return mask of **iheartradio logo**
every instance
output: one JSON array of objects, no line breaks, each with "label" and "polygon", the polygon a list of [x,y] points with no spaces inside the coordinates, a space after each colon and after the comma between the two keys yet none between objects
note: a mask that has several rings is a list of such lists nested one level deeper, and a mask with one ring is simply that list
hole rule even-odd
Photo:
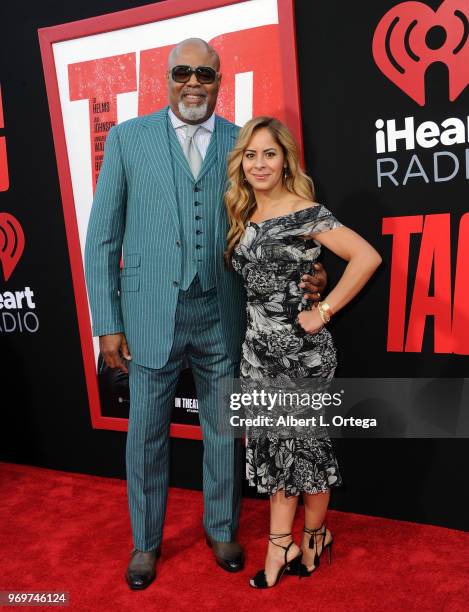
[{"label": "iheartradio logo", "polygon": [[3,212],[0,215],[0,261],[2,265],[4,278],[7,282],[12,274],[23,253],[25,244],[25,238],[23,230],[18,220],[13,215]]},{"label": "iheartradio logo", "polygon": [[384,15],[376,28],[373,39],[372,50],[375,63],[387,78],[421,106],[425,106],[425,74],[428,67],[437,61],[447,66],[449,78],[449,100],[454,102],[469,83],[469,0],[444,0],[436,11],[421,2],[404,2],[395,6]]}]

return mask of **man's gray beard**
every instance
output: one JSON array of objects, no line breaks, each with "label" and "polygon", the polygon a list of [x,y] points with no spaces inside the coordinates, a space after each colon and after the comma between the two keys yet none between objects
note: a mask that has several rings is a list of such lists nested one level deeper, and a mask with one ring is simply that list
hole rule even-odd
[{"label": "man's gray beard", "polygon": [[202,119],[206,116],[208,105],[207,99],[200,105],[195,107],[191,106],[189,107],[185,105],[183,101],[179,101],[178,107],[180,115],[185,119],[189,121],[198,121]]}]

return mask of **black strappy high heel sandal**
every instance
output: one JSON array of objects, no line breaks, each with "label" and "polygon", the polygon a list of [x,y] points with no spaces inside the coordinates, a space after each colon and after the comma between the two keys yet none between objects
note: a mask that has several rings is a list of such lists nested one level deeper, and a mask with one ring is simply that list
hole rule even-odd
[{"label": "black strappy high heel sandal", "polygon": [[[303,531],[311,535],[309,543],[309,549],[315,549],[314,561],[313,559],[314,566],[312,570],[308,570],[307,566],[301,562],[298,567],[298,573],[296,573],[296,567],[287,571],[291,575],[298,575],[300,578],[310,576],[320,565],[320,557],[326,548],[328,549],[329,561],[329,566],[332,561],[332,546],[333,542],[332,533],[331,534],[331,539],[326,545],[325,543],[326,529],[323,523],[318,529],[311,529],[304,527]],[[322,547],[320,555],[317,551],[318,545],[317,547],[316,535],[322,536]],[[318,533],[324,528],[323,533]]]},{"label": "black strappy high heel sandal", "polygon": [[291,533],[283,534],[275,534],[271,533],[269,539],[270,542],[276,546],[283,548],[285,551],[285,563],[279,570],[275,581],[272,585],[268,585],[266,578],[264,569],[260,570],[253,579],[250,580],[250,585],[255,588],[271,588],[277,585],[283,574],[288,570],[288,573],[294,575],[298,575],[300,571],[301,554],[289,561],[287,561],[287,555],[290,548],[294,542],[292,541],[287,546],[283,546],[275,542],[274,540],[293,535]]}]

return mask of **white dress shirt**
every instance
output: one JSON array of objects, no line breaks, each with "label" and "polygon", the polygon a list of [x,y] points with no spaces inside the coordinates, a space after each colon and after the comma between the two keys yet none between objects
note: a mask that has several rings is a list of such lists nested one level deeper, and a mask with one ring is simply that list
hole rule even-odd
[{"label": "white dress shirt", "polygon": [[[193,140],[203,160],[204,159],[209,145],[211,136],[215,126],[215,117],[214,112],[209,118],[199,125],[199,128],[195,134]],[[187,124],[180,120],[174,113],[170,107],[168,113],[169,117],[174,128],[179,141],[182,147],[186,137],[186,131],[185,127]]]}]

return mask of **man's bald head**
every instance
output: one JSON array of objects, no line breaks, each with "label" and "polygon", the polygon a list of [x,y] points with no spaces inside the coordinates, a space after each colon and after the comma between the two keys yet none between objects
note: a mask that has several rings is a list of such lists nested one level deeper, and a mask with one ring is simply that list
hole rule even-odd
[{"label": "man's bald head", "polygon": [[199,38],[190,38],[182,41],[175,46],[171,51],[168,57],[168,69],[170,69],[176,65],[180,64],[179,57],[186,53],[184,52],[193,50],[203,54],[210,58],[210,63],[208,65],[214,68],[218,71],[220,67],[220,60],[217,51],[205,41]]}]

